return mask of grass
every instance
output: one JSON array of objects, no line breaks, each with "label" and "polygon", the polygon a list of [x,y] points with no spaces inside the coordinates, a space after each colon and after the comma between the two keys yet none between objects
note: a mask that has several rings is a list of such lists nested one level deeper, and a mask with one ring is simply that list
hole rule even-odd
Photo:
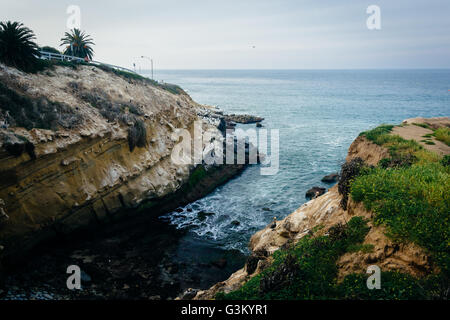
[{"label": "grass", "polygon": [[449,146],[450,146],[450,128],[446,127],[441,127],[434,131],[434,135],[436,139],[443,142]]},{"label": "grass", "polygon": [[394,126],[392,125],[383,124],[369,131],[367,131],[360,133],[360,136],[364,136],[369,140],[379,145],[383,144],[383,138],[386,138],[386,134],[387,136],[392,130]]},{"label": "grass", "polygon": [[329,229],[329,235],[316,237],[308,235],[299,240],[294,246],[288,248],[280,249],[274,253],[272,265],[249,280],[240,288],[227,294],[217,293],[216,300],[296,300],[325,299],[362,299],[366,300],[393,299],[423,299],[440,296],[443,290],[438,286],[446,280],[440,277],[432,276],[419,280],[407,274],[396,272],[381,272],[381,290],[369,290],[366,285],[368,274],[348,274],[341,283],[337,281],[338,269],[335,262],[343,253],[358,250],[370,252],[372,246],[360,245],[369,230],[365,220],[361,217],[354,217],[345,225],[338,224]]},{"label": "grass", "polygon": [[365,253],[369,253],[373,252],[374,246],[373,244],[358,244],[356,245],[352,245],[348,247],[348,252],[357,252],[359,251]]},{"label": "grass", "polygon": [[449,225],[450,199],[448,192],[450,188],[450,168],[437,163],[417,164],[408,167],[389,170],[379,168],[370,169],[367,173],[356,178],[351,187],[351,195],[353,200],[364,203],[365,207],[375,213],[374,221],[378,224],[383,224],[387,226],[391,237],[402,240],[408,240],[416,243],[432,252],[435,260],[443,270],[450,271],[449,238],[450,223]]},{"label": "grass", "polygon": [[107,66],[101,65],[96,65],[94,66],[101,69],[104,71],[113,73],[127,80],[132,80],[144,82],[160,88],[169,92],[176,95],[181,94],[186,94],[184,90],[180,87],[174,84],[160,83],[156,81],[140,75],[135,73],[129,72],[122,70],[115,69]]},{"label": "grass", "polygon": [[412,123],[412,124],[423,128],[430,129],[431,129],[429,125],[424,123]]},{"label": "grass", "polygon": [[345,225],[337,225],[330,229],[328,236],[313,237],[308,235],[299,240],[293,247],[276,251],[273,255],[273,261],[272,265],[251,279],[239,289],[228,294],[220,294],[215,298],[236,300],[247,299],[290,299],[326,299],[335,294],[336,279],[338,271],[336,262],[340,255],[346,252],[349,246],[362,242],[369,229],[362,217],[354,217]]},{"label": "grass", "polygon": [[449,222],[450,198],[448,191],[450,187],[450,169],[446,163],[448,159],[444,161],[436,154],[423,149],[415,141],[405,140],[398,136],[385,137],[384,133],[374,137],[377,142],[383,141],[383,145],[389,148],[391,155],[411,155],[415,160],[409,165],[387,170],[381,164],[377,167],[366,170],[352,181],[350,194],[355,202],[363,202],[366,208],[375,213],[374,222],[387,226],[389,237],[403,241],[411,241],[427,249],[446,276],[450,273],[450,242],[449,238],[450,226]]}]

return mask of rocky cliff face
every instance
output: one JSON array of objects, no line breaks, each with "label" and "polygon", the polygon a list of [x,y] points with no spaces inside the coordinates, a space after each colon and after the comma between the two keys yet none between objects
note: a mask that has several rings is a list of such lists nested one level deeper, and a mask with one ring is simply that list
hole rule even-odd
[{"label": "rocky cliff face", "polygon": [[[67,234],[82,228],[93,227],[122,218],[128,209],[145,208],[145,214],[157,213],[198,198],[240,171],[244,166],[210,166],[178,165],[171,161],[171,152],[176,142],[170,136],[178,128],[192,131],[194,121],[202,120],[204,128],[216,128],[221,119],[208,117],[209,109],[194,102],[182,89],[175,93],[172,87],[133,78],[91,66],[79,66],[74,68],[59,66],[40,74],[28,74],[0,65],[0,105],[2,125],[0,132],[0,206],[2,217],[0,221],[0,255],[4,258],[9,258],[30,249],[38,243],[60,233]],[[20,111],[10,106],[20,106]]]},{"label": "rocky cliff face", "polygon": [[[218,283],[209,289],[197,293],[195,299],[214,299],[215,295],[220,292],[228,293],[239,288],[252,277],[260,272],[272,262],[271,256],[275,251],[284,246],[296,242],[317,227],[322,226],[315,234],[326,233],[330,227],[339,223],[345,223],[355,216],[360,216],[371,219],[372,213],[367,211],[361,203],[356,203],[349,198],[346,211],[340,205],[343,196],[337,191],[339,186],[335,185],[324,194],[306,203],[285,218],[277,223],[275,229],[269,225],[252,236],[249,245],[252,253],[244,267],[233,274],[226,280]],[[418,276],[426,275],[436,270],[425,250],[414,244],[410,243],[397,244],[386,237],[383,226],[375,226],[369,221],[370,230],[362,244],[374,246],[370,253],[365,253],[361,251],[343,254],[337,262],[339,270],[338,279],[342,279],[349,273],[365,273],[369,265],[377,264],[383,271],[396,270]],[[364,137],[360,136],[350,145],[347,161],[360,156],[368,165],[375,165],[382,159],[388,156],[388,150],[369,141]]]}]

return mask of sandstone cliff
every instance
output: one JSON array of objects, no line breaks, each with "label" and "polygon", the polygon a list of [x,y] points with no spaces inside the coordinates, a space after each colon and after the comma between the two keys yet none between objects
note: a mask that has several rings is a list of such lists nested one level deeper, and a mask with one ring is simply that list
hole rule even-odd
[{"label": "sandstone cliff", "polygon": [[24,252],[43,240],[61,233],[65,235],[81,228],[94,227],[124,217],[128,209],[145,208],[145,214],[155,214],[199,198],[243,169],[242,165],[218,167],[212,166],[176,165],[171,160],[172,149],[177,142],[170,138],[175,129],[193,130],[193,121],[202,120],[204,128],[216,128],[221,121],[217,116],[209,117],[209,109],[194,102],[186,93],[176,86],[162,85],[152,81],[126,76],[112,71],[84,65],[74,68],[62,66],[37,74],[27,74],[0,64],[0,106],[2,125],[0,133],[0,208],[2,216],[0,220],[0,258],[8,258]]}]

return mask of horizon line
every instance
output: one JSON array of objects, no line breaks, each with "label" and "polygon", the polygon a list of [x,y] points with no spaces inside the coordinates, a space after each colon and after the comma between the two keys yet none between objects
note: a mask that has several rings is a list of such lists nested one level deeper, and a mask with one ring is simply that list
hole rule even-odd
[{"label": "horizon line", "polygon": [[[233,71],[293,71],[349,71],[368,70],[372,71],[383,70],[450,70],[450,67],[421,67],[419,68],[154,68],[154,73],[156,70],[171,71]],[[143,69],[140,71],[151,72],[151,69]]]}]

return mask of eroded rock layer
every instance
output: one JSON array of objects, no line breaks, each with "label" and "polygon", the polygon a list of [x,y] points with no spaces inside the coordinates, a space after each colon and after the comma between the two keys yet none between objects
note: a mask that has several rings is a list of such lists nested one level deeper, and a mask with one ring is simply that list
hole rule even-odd
[{"label": "eroded rock layer", "polygon": [[195,121],[201,121],[204,129],[217,127],[221,119],[207,117],[209,109],[196,103],[182,91],[174,93],[171,87],[166,87],[153,82],[120,75],[91,66],[80,66],[73,68],[58,66],[51,70],[37,74],[28,74],[0,65],[0,77],[2,92],[0,101],[2,124],[0,131],[0,205],[2,216],[0,223],[0,241],[2,258],[19,255],[45,239],[53,237],[59,233],[68,234],[76,230],[101,225],[124,217],[129,211],[155,214],[199,198],[243,169],[243,165],[213,166],[174,163],[171,157],[172,151],[178,140],[172,136],[179,129],[185,129],[192,133]]}]

